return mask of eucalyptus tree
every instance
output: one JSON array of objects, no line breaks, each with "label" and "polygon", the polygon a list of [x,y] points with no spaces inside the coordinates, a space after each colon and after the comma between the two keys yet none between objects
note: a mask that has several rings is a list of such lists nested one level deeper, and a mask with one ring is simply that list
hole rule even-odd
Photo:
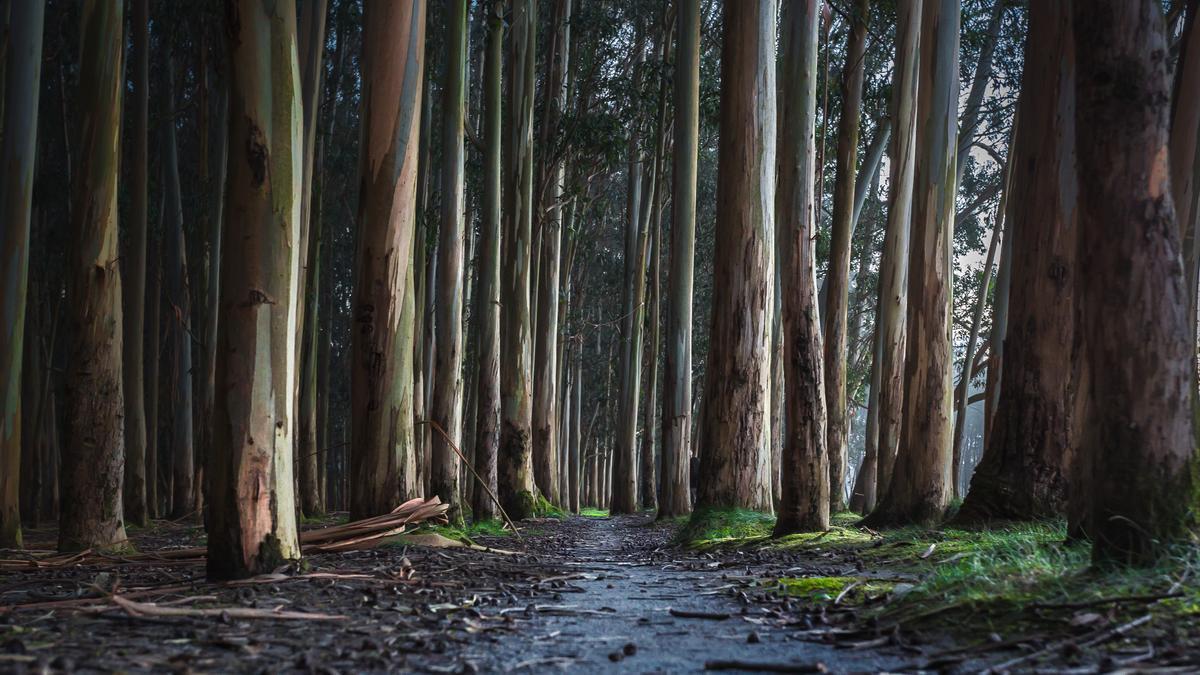
[{"label": "eucalyptus tree", "polygon": [[1079,204],[1080,317],[1089,378],[1083,436],[1078,445],[1084,476],[1070,498],[1090,506],[1083,528],[1093,543],[1093,560],[1150,565],[1163,558],[1175,543],[1188,540],[1195,507],[1195,451],[1192,402],[1195,376],[1194,325],[1188,324],[1188,291],[1181,264],[1180,242],[1168,168],[1170,83],[1165,55],[1169,50],[1161,5],[1154,0],[1097,0],[1074,3],[1072,16],[1076,39],[1076,108]]},{"label": "eucalyptus tree", "polygon": [[782,6],[780,126],[776,212],[780,215],[779,228],[780,278],[784,286],[783,315],[786,418],[782,455],[779,514],[775,528],[776,534],[826,530],[830,524],[830,458],[826,451],[826,403],[823,379],[821,329],[818,314],[813,240],[819,199],[815,191],[815,131],[818,33],[820,16],[817,0],[786,0]]},{"label": "eucalyptus tree", "polygon": [[[28,274],[32,191],[37,144],[38,97],[42,59],[42,40],[45,6],[40,2],[19,2],[9,7],[8,34],[4,44],[4,97],[0,152],[5,172],[0,188],[0,216],[4,223],[0,246],[6,266],[0,274],[0,316],[6,317],[0,330],[0,490],[0,548],[19,548],[22,543],[20,511],[21,423],[21,405],[30,406],[32,401],[21,402],[21,390]],[[36,429],[27,429],[25,433],[37,433]]]},{"label": "eucalyptus tree", "polygon": [[453,449],[462,445],[463,389],[462,366],[463,360],[464,226],[464,131],[467,58],[467,0],[454,0],[448,6],[445,69],[442,92],[441,215],[438,250],[436,320],[436,347],[431,418],[442,430],[435,429],[431,448],[430,491],[451,506],[451,518],[461,520],[461,506],[459,496],[459,461]]},{"label": "eucalyptus tree", "polygon": [[[1076,445],[1074,412],[1079,376],[1075,319],[1077,263],[1077,194],[1075,128],[1075,65],[1070,3],[1037,3],[1030,7],[1029,28],[1012,164],[1011,229],[1012,262],[1008,333],[1005,342],[1001,392],[984,455],[971,481],[971,488],[957,516],[958,522],[1051,518],[1065,512],[1071,455]],[[962,377],[969,379],[969,362]]]},{"label": "eucalyptus tree", "polygon": [[834,196],[829,266],[826,278],[828,282],[824,339],[824,359],[827,412],[827,450],[829,458],[831,510],[840,512],[845,506],[845,479],[847,455],[848,427],[846,400],[847,392],[847,320],[852,224],[858,157],[867,31],[870,18],[870,0],[856,0],[850,21],[845,66],[842,71],[842,105],[837,148],[837,172]]},{"label": "eucalyptus tree", "polygon": [[472,514],[477,521],[497,516],[496,506],[491,497],[497,491],[497,455],[499,440],[500,393],[500,272],[501,228],[502,104],[503,22],[504,0],[489,0],[486,4],[487,30],[483,68],[483,139],[485,144],[483,168],[483,200],[481,216],[479,287],[476,292],[481,298],[482,315],[475,318],[479,325],[478,388],[474,457],[475,472],[482,478],[484,485],[473,493]]},{"label": "eucalyptus tree", "polygon": [[123,4],[122,0],[87,0],[81,8],[80,87],[77,100],[83,119],[80,129],[72,208],[72,248],[67,265],[69,327],[74,338],[67,374],[66,442],[62,454],[62,478],[58,548],[62,551],[111,548],[125,545],[122,496],[124,465],[124,399],[122,369],[123,330],[120,269],[118,263],[118,209],[119,142],[124,74]]},{"label": "eucalyptus tree", "polygon": [[1182,240],[1185,279],[1188,284],[1189,312],[1189,326],[1197,325],[1196,301],[1200,283],[1200,209],[1200,31],[1196,27],[1200,20],[1200,0],[1187,0],[1185,28],[1180,40],[1179,59],[1176,69],[1171,114],[1170,160],[1172,189]]},{"label": "eucalyptus tree", "polygon": [[426,3],[416,0],[412,2],[370,3],[364,7],[362,49],[362,136],[359,165],[361,189],[357,218],[359,230],[352,309],[354,322],[351,373],[351,518],[361,518],[389,512],[399,503],[402,486],[412,482],[404,473],[414,449],[412,418],[412,391],[406,384],[414,375],[404,370],[405,350],[412,350],[412,339],[402,339],[402,317],[412,258],[421,116],[420,99],[424,67]]},{"label": "eucalyptus tree", "polygon": [[696,197],[699,112],[700,36],[701,13],[700,0],[677,0],[677,28],[673,85],[674,129],[672,185],[671,244],[663,397],[661,494],[658,514],[661,519],[684,515],[691,510],[690,479],[690,444],[692,391],[691,380],[692,356],[692,315],[696,218]]},{"label": "eucalyptus tree", "polygon": [[295,4],[286,2],[273,8],[255,0],[235,0],[227,27],[230,71],[229,145],[228,194],[222,245],[215,408],[211,462],[207,574],[212,579],[234,579],[265,573],[300,557],[294,494],[294,455],[300,292],[302,149],[301,109]]},{"label": "eucalyptus tree", "polygon": [[886,490],[867,522],[875,524],[929,524],[941,519],[951,499],[952,393],[951,302],[957,123],[959,29],[961,10],[959,0],[927,0],[922,7],[921,35],[926,38],[922,45],[919,69],[916,157],[908,280],[908,309],[903,418],[899,449]]},{"label": "eucalyptus tree", "polygon": [[519,519],[534,514],[535,500],[532,455],[532,354],[530,309],[533,200],[533,115],[535,90],[537,0],[514,0],[512,5],[509,65],[508,167],[504,214],[504,260],[501,301],[503,308],[501,383],[501,428],[498,464],[499,499],[510,516]]},{"label": "eucalyptus tree", "polygon": [[904,391],[904,366],[907,330],[906,318],[908,303],[908,260],[917,146],[917,102],[921,31],[922,0],[910,0],[898,3],[896,34],[897,52],[891,100],[891,113],[896,131],[891,152],[887,220],[881,262],[875,329],[881,342],[879,350],[880,365],[877,446],[878,459],[876,480],[865,501],[867,510],[873,509],[879,495],[888,488],[899,445],[903,419]]},{"label": "eucalyptus tree", "polygon": [[720,128],[711,344],[706,371],[706,413],[700,422],[702,451],[698,503],[707,507],[736,507],[767,511],[772,509],[768,428],[770,376],[769,354],[774,275],[773,264],[776,154],[775,79],[776,13],[773,0],[725,3],[722,42]]}]

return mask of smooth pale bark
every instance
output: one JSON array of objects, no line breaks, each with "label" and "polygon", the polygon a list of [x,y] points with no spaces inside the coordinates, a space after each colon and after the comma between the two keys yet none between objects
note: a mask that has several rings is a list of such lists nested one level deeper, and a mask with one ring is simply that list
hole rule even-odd
[{"label": "smooth pale bark", "polygon": [[[878,346],[874,334],[867,340],[862,339],[863,319],[873,294],[877,300],[878,288],[870,288],[871,260],[874,250],[876,219],[872,217],[865,232],[858,253],[853,302],[856,309],[851,316],[848,332],[848,344],[854,348],[848,354],[847,368],[852,372],[862,373],[867,362],[869,349],[872,356],[872,366],[865,370],[866,376],[859,375],[853,383],[848,385],[848,399],[847,414],[852,422],[856,415],[858,393],[865,387],[871,387],[867,394],[867,413],[863,433],[863,457],[856,472],[850,493],[848,509],[856,513],[868,513],[863,507],[867,481],[873,483],[877,472],[878,384],[870,379],[878,376],[877,364]],[[874,206],[879,190],[880,178],[877,170],[873,175],[861,177],[871,181],[869,190]]]},{"label": "smooth pale bark", "polygon": [[143,357],[146,280],[148,176],[147,172],[149,79],[148,0],[134,0],[131,24],[133,100],[130,108],[133,115],[132,162],[130,173],[130,218],[126,226],[129,239],[122,263],[124,332],[123,377],[125,396],[125,470],[123,492],[124,510],[127,521],[144,527],[149,521],[146,499],[146,462],[147,438]]},{"label": "smooth pale bark", "polygon": [[357,265],[353,304],[351,395],[352,425],[350,518],[355,519],[388,513],[399,504],[407,452],[413,445],[408,425],[399,419],[406,406],[404,390],[413,373],[403,371],[404,351],[412,349],[412,341],[402,340],[400,326],[409,268],[412,261],[421,106],[420,101],[424,61],[425,2],[371,3],[365,6],[363,43],[362,148],[359,166],[361,193],[358,217]]},{"label": "smooth pale bark", "polygon": [[780,107],[779,178],[776,211],[780,216],[779,229],[781,281],[784,286],[783,312],[786,424],[781,468],[781,496],[775,530],[777,535],[806,531],[822,531],[830,527],[830,474],[826,449],[826,409],[820,321],[817,315],[814,238],[819,196],[815,184],[815,134],[818,30],[820,13],[817,0],[785,0],[783,5]]},{"label": "smooth pale bark", "polygon": [[771,511],[768,430],[770,371],[769,351],[774,277],[773,234],[776,176],[775,62],[776,12],[772,0],[725,4],[722,52],[722,80],[717,200],[711,344],[705,394],[707,412],[701,422],[701,470],[698,504],[710,507],[734,507]]},{"label": "smooth pale bark", "polygon": [[117,181],[119,173],[120,124],[124,75],[123,4],[120,0],[87,0],[81,9],[80,88],[77,99],[82,117],[73,198],[72,251],[67,261],[69,334],[74,336],[66,377],[67,392],[66,435],[63,457],[58,548],[62,551],[111,548],[125,544],[122,497],[124,465],[124,425],[122,373],[123,323],[118,245]]},{"label": "smooth pale bark", "polygon": [[908,293],[908,334],[904,381],[905,388],[901,440],[890,481],[876,509],[866,520],[872,524],[931,524],[942,517],[952,495],[951,477],[953,392],[952,375],[951,308],[958,81],[960,0],[927,0],[922,9],[922,35],[928,40],[922,45],[917,122],[917,168],[914,182]]},{"label": "smooth pale bark", "polygon": [[505,355],[501,365],[501,429],[498,459],[498,479],[500,499],[510,518],[521,519],[534,515],[535,507],[532,450],[532,356],[530,302],[530,279],[533,203],[533,113],[535,92],[536,32],[536,0],[514,0],[511,21],[510,78],[507,150],[508,168],[504,208],[505,250],[502,285],[503,327],[501,352]]},{"label": "smooth pale bark", "polygon": [[581,458],[584,452],[582,434],[582,393],[583,387],[582,346],[575,348],[575,360],[574,382],[572,386],[573,398],[571,404],[571,433],[568,478],[568,486],[569,508],[574,513],[579,513],[581,505],[580,493],[581,475]]},{"label": "smooth pale bark", "polygon": [[856,0],[848,38],[842,84],[842,107],[838,133],[837,170],[832,218],[827,300],[824,316],[824,359],[827,412],[827,448],[830,476],[829,493],[832,511],[836,512],[845,509],[845,481],[849,424],[846,407],[847,385],[847,322],[852,226],[865,64],[866,35],[870,16],[870,0]]},{"label": "smooth pale bark", "polygon": [[1171,116],[1170,165],[1172,192],[1180,230],[1185,279],[1188,285],[1189,326],[1197,326],[1197,296],[1200,284],[1200,237],[1196,236],[1200,228],[1200,31],[1196,28],[1200,15],[1200,0],[1188,0],[1186,23],[1180,45],[1179,61],[1176,70]]},{"label": "smooth pale bark", "polygon": [[230,70],[228,204],[222,240],[216,395],[211,463],[207,573],[210,579],[242,578],[265,573],[300,557],[296,520],[293,469],[298,352],[301,258],[302,110],[297,53],[295,4],[283,3],[271,10],[256,0],[237,0],[229,15]]},{"label": "smooth pale bark", "polygon": [[562,192],[565,176],[563,159],[552,152],[559,130],[560,120],[566,106],[573,0],[553,0],[552,31],[548,38],[543,123],[540,146],[544,153],[538,191],[544,198],[539,206],[540,238],[537,284],[533,398],[533,455],[535,482],[538,488],[551,503],[564,504],[556,474],[559,461],[559,412],[557,408],[559,393],[557,386],[559,380],[558,351],[560,273],[563,224]]},{"label": "smooth pale bark", "polygon": [[1013,159],[1011,227],[1012,263],[1010,283],[1009,330],[1005,337],[1001,392],[985,452],[972,480],[970,491],[956,519],[962,523],[1000,519],[1027,520],[1060,516],[1065,511],[1071,459],[1076,445],[1073,416],[1079,383],[1075,318],[1078,238],[1075,124],[1075,65],[1070,2],[1035,5],[1030,12],[1030,29]]},{"label": "smooth pale bark", "polygon": [[459,493],[459,460],[451,445],[460,449],[462,433],[463,391],[462,365],[463,361],[464,225],[464,136],[467,33],[467,0],[454,0],[448,8],[445,67],[442,92],[441,217],[439,231],[436,318],[436,351],[430,417],[446,434],[435,431],[431,443],[430,492],[450,506],[449,518],[461,521],[461,503]]},{"label": "smooth pale bark", "polygon": [[[868,408],[865,433],[864,458],[859,470],[850,506],[851,510],[865,514],[871,513],[877,501],[878,491],[877,480],[878,472],[879,391],[881,387],[882,367],[882,334],[877,325],[872,337],[873,357],[869,380]],[[855,496],[860,501],[854,502]]]},{"label": "smooth pale bark", "polygon": [[318,439],[317,379],[318,325],[319,316],[318,291],[320,281],[320,268],[324,245],[319,219],[315,219],[308,232],[313,239],[310,244],[303,274],[307,277],[302,303],[307,307],[303,317],[302,343],[299,361],[299,405],[297,413],[297,462],[300,509],[305,516],[314,517],[324,512],[319,486],[319,457],[321,449]]},{"label": "smooth pale bark", "polygon": [[671,518],[687,514],[691,509],[690,480],[690,464],[692,337],[692,312],[695,245],[699,78],[700,0],[678,0],[677,5],[677,30],[674,75],[674,128],[672,186],[671,247],[669,279],[662,422],[662,492],[659,502],[659,518]]},{"label": "smooth pale bark", "polygon": [[[169,312],[167,318],[168,357],[167,374],[169,378],[170,398],[172,490],[169,513],[172,520],[194,515],[195,452],[193,414],[193,354],[191,298],[187,260],[176,131],[173,122],[164,125],[164,176],[166,184],[164,259],[165,289]],[[164,104],[164,120],[175,120],[173,59],[168,58]]]},{"label": "smooth pale bark", "polygon": [[1188,541],[1195,503],[1195,461],[1192,404],[1195,369],[1192,326],[1188,326],[1187,286],[1181,264],[1179,232],[1171,193],[1168,146],[1169,88],[1166,32],[1160,6],[1153,0],[1093,0],[1074,4],[1073,18],[1077,39],[1077,87],[1076,120],[1078,139],[1081,327],[1088,338],[1085,347],[1089,381],[1086,426],[1078,452],[1087,455],[1090,472],[1082,490],[1071,494],[1091,506],[1087,531],[1093,543],[1093,560],[1149,565],[1163,558],[1175,543]]},{"label": "smooth pale bark", "polygon": [[881,263],[876,325],[882,344],[880,350],[881,367],[879,393],[878,464],[876,482],[877,495],[885,491],[890,482],[900,441],[905,393],[903,380],[907,330],[908,282],[908,263],[915,163],[917,153],[916,138],[918,75],[922,0],[907,0],[898,4],[897,55],[891,105],[895,129],[894,145],[890,154],[889,205]]},{"label": "smooth pale bark", "polygon": [[[655,431],[658,426],[656,415],[658,408],[658,375],[661,307],[660,290],[660,278],[662,238],[661,233],[662,228],[660,204],[662,199],[661,192],[664,188],[661,174],[656,171],[656,178],[659,184],[655,190],[655,204],[651,215],[653,234],[650,243],[652,250],[649,275],[650,287],[646,321],[649,325],[649,338],[645,346],[646,377],[643,434],[641,438],[640,505],[643,509],[657,509],[658,474],[656,470]],[[665,107],[665,82],[662,94]],[[659,132],[660,140],[665,129]]]},{"label": "smooth pale bark", "polygon": [[[22,541],[19,509],[21,453],[21,389],[27,291],[31,208],[36,150],[37,117],[42,56],[42,37],[45,8],[42,2],[17,2],[8,15],[4,59],[5,92],[0,157],[5,173],[0,184],[0,216],[4,223],[0,243],[4,264],[0,276],[0,360],[0,548],[20,548]],[[38,429],[27,429],[27,433],[38,433]]]},{"label": "smooth pale bark", "polygon": [[493,0],[488,6],[484,70],[483,121],[484,149],[483,202],[481,215],[479,289],[481,313],[479,317],[478,388],[474,458],[474,470],[483,480],[489,490],[475,489],[472,505],[473,516],[478,521],[497,517],[497,508],[488,492],[495,494],[497,487],[497,456],[499,441],[500,392],[500,275],[501,225],[502,105],[503,19],[504,5],[502,0]]}]

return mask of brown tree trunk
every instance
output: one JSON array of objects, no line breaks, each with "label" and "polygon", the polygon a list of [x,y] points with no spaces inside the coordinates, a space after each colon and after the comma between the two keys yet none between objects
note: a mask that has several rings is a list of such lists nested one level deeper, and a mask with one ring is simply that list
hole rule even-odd
[{"label": "brown tree trunk", "polygon": [[[1001,392],[987,446],[956,521],[966,523],[1000,519],[1024,520],[1057,517],[1065,511],[1071,454],[1075,445],[1072,416],[1078,377],[1074,315],[1077,239],[1075,198],[1078,191],[1075,170],[1075,80],[1070,2],[1034,4],[1030,9],[1030,25],[1019,113],[1020,122],[1014,144],[1010,227],[1013,262]],[[969,378],[970,364],[963,375]]]},{"label": "brown tree trunk", "polygon": [[905,389],[901,441],[888,486],[874,512],[867,519],[867,524],[931,524],[941,518],[951,499],[952,391],[951,305],[958,88],[959,0],[927,0],[923,5],[921,34],[927,39],[922,47],[917,121],[917,174],[915,179],[908,292],[908,337],[904,375]]},{"label": "brown tree trunk", "polygon": [[770,372],[770,326],[774,279],[773,232],[775,189],[775,56],[776,14],[773,0],[757,0],[725,4],[721,67],[722,75],[714,276],[711,338],[705,396],[709,404],[702,422],[701,476],[698,503],[710,507],[735,507],[767,511],[772,510],[769,465],[768,427]]},{"label": "brown tree trunk", "polygon": [[845,509],[845,482],[849,425],[847,417],[847,318],[851,247],[851,238],[865,63],[866,36],[870,17],[870,0],[856,0],[848,39],[842,85],[842,106],[838,137],[837,175],[834,197],[827,298],[824,332],[825,399],[828,405],[827,446],[830,476],[829,493],[831,510],[837,512]]},{"label": "brown tree trunk", "polygon": [[265,573],[300,557],[296,520],[293,469],[298,353],[301,253],[301,93],[298,88],[295,4],[282,2],[273,12],[256,0],[236,0],[229,12],[230,76],[228,210],[224,222],[215,409],[211,463],[207,573],[210,579],[241,578]]},{"label": "brown tree trunk", "polygon": [[1095,560],[1149,565],[1160,559],[1176,541],[1186,541],[1195,503],[1195,460],[1192,409],[1194,373],[1193,332],[1187,322],[1187,286],[1181,266],[1180,241],[1167,167],[1169,96],[1166,32],[1160,6],[1153,0],[1096,0],[1074,3],[1078,69],[1076,119],[1078,137],[1081,322],[1089,377],[1087,424],[1078,452],[1087,455],[1090,474],[1072,497],[1091,504],[1088,528]]},{"label": "brown tree trunk", "polygon": [[509,516],[517,520],[534,515],[535,506],[532,452],[532,355],[530,301],[530,282],[533,200],[533,119],[536,49],[536,0],[514,0],[511,21],[510,84],[507,155],[509,168],[504,208],[505,246],[502,293],[503,318],[501,380],[501,430],[498,460],[498,478],[500,499]]},{"label": "brown tree trunk", "polygon": [[818,30],[820,17],[817,0],[787,0],[783,6],[780,109],[779,180],[776,211],[780,216],[780,277],[786,291],[783,295],[783,322],[785,353],[786,427],[782,457],[779,513],[775,528],[776,535],[807,531],[823,531],[829,527],[831,504],[829,458],[826,452],[826,405],[822,363],[821,326],[818,318],[814,262],[815,215],[820,201],[815,190],[815,128]]},{"label": "brown tree trunk", "polygon": [[[0,237],[0,250],[5,261],[0,277],[0,317],[4,317],[0,331],[0,430],[0,548],[19,548],[22,544],[20,515],[21,407],[34,404],[20,401],[27,290],[32,189],[35,163],[38,99],[42,53],[42,38],[45,7],[41,2],[19,3],[9,8],[3,63],[5,88],[0,156],[5,170],[0,189],[0,217],[4,223]],[[118,97],[116,104],[117,121],[120,107]],[[26,433],[38,433],[37,429],[27,429]]]},{"label": "brown tree trunk", "polygon": [[118,247],[117,180],[119,173],[119,140],[124,72],[123,3],[118,0],[87,0],[81,10],[81,62],[79,104],[82,120],[74,197],[73,251],[68,261],[68,308],[74,342],[67,371],[67,440],[63,452],[61,511],[58,547],[62,552],[123,546],[126,539],[123,521],[122,488],[124,468],[124,425],[122,373],[123,323]]}]

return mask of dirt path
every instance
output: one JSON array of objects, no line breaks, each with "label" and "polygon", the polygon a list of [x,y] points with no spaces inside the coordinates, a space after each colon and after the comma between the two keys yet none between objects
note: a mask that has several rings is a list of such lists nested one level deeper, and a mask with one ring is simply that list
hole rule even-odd
[{"label": "dirt path", "polygon": [[823,664],[834,672],[864,671],[874,672],[901,664],[904,659],[868,651],[850,651],[796,639],[796,629],[788,630],[770,626],[763,607],[738,601],[732,583],[750,570],[733,568],[729,563],[685,554],[664,547],[666,532],[653,527],[647,515],[606,519],[574,518],[559,526],[564,535],[534,545],[583,577],[570,581],[573,593],[563,593],[563,609],[534,612],[533,620],[517,639],[507,639],[490,655],[496,668],[561,666],[587,672],[701,672],[710,661],[737,661],[805,667]]},{"label": "dirt path", "polygon": [[[801,639],[804,630],[820,626],[825,619],[756,595],[755,576],[835,573],[818,567],[787,568],[796,563],[735,552],[718,557],[681,551],[668,545],[671,532],[644,515],[608,519],[576,518],[527,522],[523,540],[507,537],[485,543],[518,550],[516,555],[399,545],[351,553],[319,554],[252,584],[230,585],[206,583],[201,564],[99,562],[0,575],[0,672],[435,672],[698,672],[714,661],[740,661],[804,669],[823,664],[832,672],[876,672],[910,663],[912,656],[890,648],[844,649]],[[199,544],[203,533],[196,527],[161,524],[134,537],[140,551]],[[135,615],[113,601],[111,593],[162,607],[197,608],[207,616]],[[235,615],[241,609],[331,613],[341,619],[289,621]]]}]

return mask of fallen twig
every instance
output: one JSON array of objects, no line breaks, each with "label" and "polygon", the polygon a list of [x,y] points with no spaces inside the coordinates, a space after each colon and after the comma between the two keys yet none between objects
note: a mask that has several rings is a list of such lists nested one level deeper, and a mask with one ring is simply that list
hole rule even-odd
[{"label": "fallen twig", "polygon": [[781,673],[827,673],[827,667],[821,662],[805,663],[763,662],[738,660],[713,660],[705,662],[705,669],[717,671],[733,670]]},{"label": "fallen twig", "polygon": [[1073,638],[1059,641],[1043,648],[990,667],[984,671],[985,674],[1003,672],[1048,654],[1056,652],[1069,645],[1075,645],[1080,648],[1092,647],[1124,634],[1152,620],[1152,615],[1148,614],[1110,629],[1104,629],[1090,633],[1080,638]]},{"label": "fallen twig", "polygon": [[711,612],[687,610],[682,610],[674,608],[670,608],[669,613],[673,616],[680,618],[723,620],[730,618],[730,614],[722,612]]},{"label": "fallen twig", "polygon": [[133,601],[113,594],[110,600],[132,616],[169,617],[227,617],[237,619],[269,619],[292,620],[338,621],[349,619],[344,615],[339,615],[278,610],[270,610],[240,607],[199,609],[168,606]]}]

